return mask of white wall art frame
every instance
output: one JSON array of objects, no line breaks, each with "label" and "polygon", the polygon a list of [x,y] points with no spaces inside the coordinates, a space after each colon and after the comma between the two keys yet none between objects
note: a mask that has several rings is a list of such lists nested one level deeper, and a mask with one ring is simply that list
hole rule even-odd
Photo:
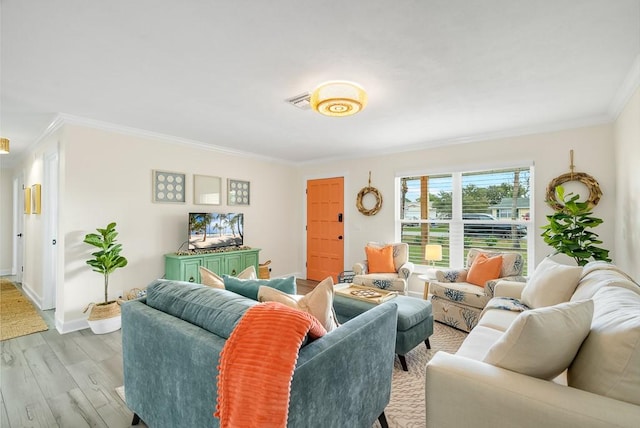
[{"label": "white wall art frame", "polygon": [[222,197],[222,180],[220,177],[200,175],[194,174],[194,179],[193,192],[194,198],[193,203],[200,205],[221,205]]}]

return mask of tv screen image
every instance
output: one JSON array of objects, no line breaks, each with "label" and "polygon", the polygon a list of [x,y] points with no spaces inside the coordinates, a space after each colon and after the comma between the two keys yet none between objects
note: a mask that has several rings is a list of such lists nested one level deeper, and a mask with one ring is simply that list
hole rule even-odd
[{"label": "tv screen image", "polygon": [[239,246],[243,245],[243,213],[189,213],[189,250],[207,250],[224,247]]}]

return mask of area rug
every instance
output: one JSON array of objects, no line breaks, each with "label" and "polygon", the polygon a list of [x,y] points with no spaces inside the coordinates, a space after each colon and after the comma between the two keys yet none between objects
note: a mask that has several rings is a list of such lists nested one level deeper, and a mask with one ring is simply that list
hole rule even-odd
[{"label": "area rug", "polygon": [[[439,351],[455,353],[468,334],[437,322],[434,325],[434,333],[430,338],[431,349],[429,351],[423,343],[405,355],[409,371],[403,371],[398,358],[395,362],[392,380],[392,387],[390,403],[384,411],[390,428],[418,428],[426,426],[425,403],[424,389],[425,385],[425,367],[428,361]],[[126,402],[125,397],[124,387],[120,386],[115,389],[121,399]],[[380,428],[379,422],[375,422],[373,428]]]},{"label": "area rug", "polygon": [[48,330],[47,324],[39,314],[29,299],[23,295],[12,282],[0,277],[0,341],[6,340],[42,331]]},{"label": "area rug", "polygon": [[[467,337],[467,333],[447,326],[435,321],[434,326],[434,333],[430,338],[431,349],[427,349],[424,343],[418,346],[405,355],[409,372],[404,372],[397,357],[396,359],[393,372],[391,397],[390,402],[384,411],[390,428],[417,428],[426,426],[425,401],[425,368],[428,361],[439,351],[454,353],[458,350],[463,340]],[[376,422],[373,428],[380,428],[380,423]]]}]

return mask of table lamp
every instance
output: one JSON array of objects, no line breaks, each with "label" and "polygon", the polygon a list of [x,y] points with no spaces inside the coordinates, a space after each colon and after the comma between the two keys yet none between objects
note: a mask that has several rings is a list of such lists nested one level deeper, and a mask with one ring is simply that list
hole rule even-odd
[{"label": "table lamp", "polygon": [[435,265],[435,261],[442,261],[442,246],[437,244],[427,244],[425,247],[425,260],[431,262],[431,266],[434,267]]}]

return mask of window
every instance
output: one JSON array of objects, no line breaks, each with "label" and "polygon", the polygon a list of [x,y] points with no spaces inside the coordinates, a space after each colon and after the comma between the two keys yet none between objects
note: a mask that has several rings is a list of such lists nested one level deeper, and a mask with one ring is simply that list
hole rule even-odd
[{"label": "window", "polygon": [[[438,267],[462,267],[469,248],[480,248],[521,252],[525,261],[525,275],[530,243],[535,235],[532,230],[530,216],[532,202],[530,185],[531,167],[515,168],[470,172],[398,177],[397,182],[400,197],[398,201],[400,215],[397,224],[401,241],[409,244],[411,261],[418,265],[434,265]],[[425,261],[425,247],[428,243],[442,245],[442,260]]]}]

